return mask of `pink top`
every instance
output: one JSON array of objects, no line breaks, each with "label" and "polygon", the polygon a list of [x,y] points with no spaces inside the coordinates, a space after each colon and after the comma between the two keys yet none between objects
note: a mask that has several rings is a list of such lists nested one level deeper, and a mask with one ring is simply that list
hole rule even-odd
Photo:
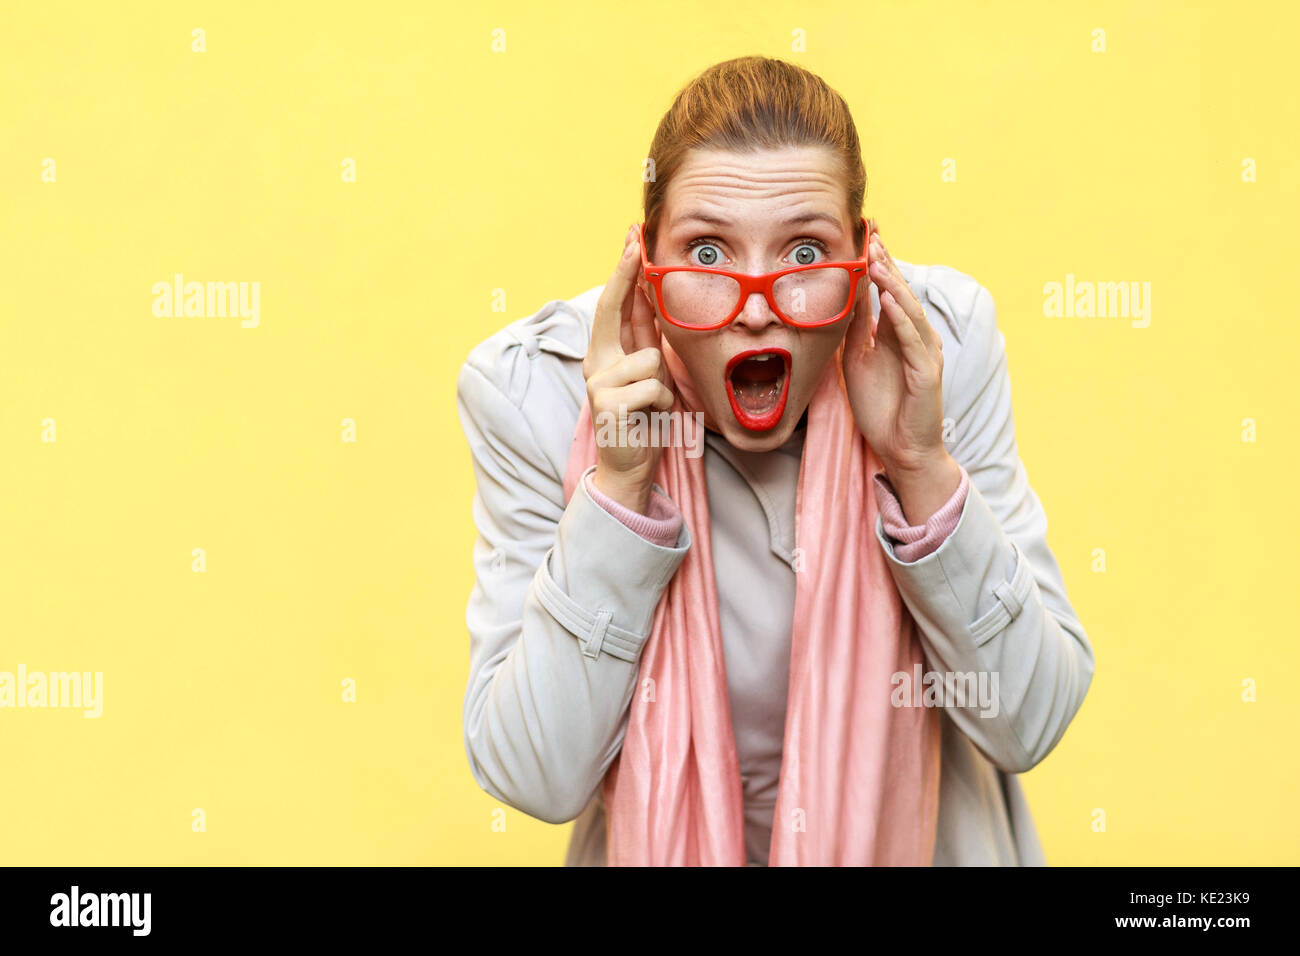
[{"label": "pink top", "polygon": [[[877,473],[873,478],[884,531],[894,545],[894,555],[900,562],[911,563],[936,550],[956,527],[962,513],[969,486],[968,474],[963,466],[959,486],[949,500],[923,524],[908,525],[895,491],[884,473]],[[595,489],[589,473],[586,479],[586,487],[593,500],[631,529],[654,544],[664,547],[675,547],[683,520],[680,511],[670,499],[656,491],[651,494],[650,514],[644,515],[627,508]]]}]

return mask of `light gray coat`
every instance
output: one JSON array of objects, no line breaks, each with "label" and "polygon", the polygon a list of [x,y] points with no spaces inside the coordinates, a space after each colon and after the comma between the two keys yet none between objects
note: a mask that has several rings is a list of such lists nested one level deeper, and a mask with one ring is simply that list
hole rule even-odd
[{"label": "light gray coat", "polygon": [[[502,802],[549,823],[577,820],[566,863],[604,865],[604,810],[599,783],[621,747],[642,649],[659,599],[692,542],[685,526],[672,549],[643,539],[595,503],[581,482],[566,508],[561,485],[586,384],[581,369],[600,286],[512,323],[474,348],[458,377],[458,413],[472,453],[477,489],[473,502],[475,583],[466,613],[472,648],[462,727],[470,768],[479,785]],[[944,342],[943,410],[952,421],[948,450],[970,475],[971,486],[957,527],[936,551],[910,564],[898,560],[879,520],[875,531],[903,600],[917,622],[930,671],[998,674],[996,708],[972,701],[944,706],[940,803],[935,865],[1043,865],[1045,861],[1017,775],[1040,763],[1057,744],[1082,702],[1095,668],[1091,645],[1067,598],[1061,571],[1046,541],[1047,519],[1017,453],[1005,345],[990,293],[970,277],[948,267],[898,264]],[[710,431],[704,452],[724,654],[745,800],[747,858],[751,864],[766,864],[782,746],[794,597],[794,494],[803,429],[777,452],[745,454]]]}]

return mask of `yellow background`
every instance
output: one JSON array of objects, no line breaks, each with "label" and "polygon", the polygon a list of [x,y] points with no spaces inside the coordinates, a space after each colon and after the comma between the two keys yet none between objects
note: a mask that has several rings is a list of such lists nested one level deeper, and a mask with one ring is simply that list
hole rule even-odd
[{"label": "yellow background", "polygon": [[[494,801],[474,784],[462,744],[473,479],[454,404],[456,371],[472,346],[509,321],[604,282],[639,211],[641,159],[675,90],[709,63],[752,52],[788,58],[820,74],[847,98],[860,128],[869,178],[867,209],[900,259],[954,265],[993,291],[1008,349],[1021,454],[1050,519],[1050,540],[1097,655],[1097,674],[1083,708],[1054,754],[1023,778],[1050,863],[1300,863],[1297,807],[1294,450],[1297,130],[1293,4],[924,3],[566,4],[295,3],[6,3],[0,13],[0,368],[0,669],[103,671],[105,712],[0,710],[0,862],[17,864],[560,863],[569,832],[508,810],[506,832],[492,832]],[[261,326],[244,330],[234,318],[155,318],[151,286],[179,271],[189,279],[261,282]],[[1152,321],[1044,318],[1042,286],[1069,273],[1081,280],[1152,282]],[[342,679],[356,679],[358,702],[341,702]],[[1256,160],[1258,182],[1242,182],[1242,158]],[[342,419],[357,421],[357,443],[341,441]],[[207,549],[207,573],[190,570],[196,547]],[[357,182],[342,182],[343,158],[357,160]],[[40,181],[45,157],[57,161],[57,182]],[[1244,678],[1257,681],[1258,702],[1241,701]],[[56,419],[57,442],[41,441],[43,419]],[[945,157],[956,159],[957,182],[940,180]],[[206,30],[206,53],[191,51],[193,28]],[[193,808],[205,809],[207,832],[191,831]],[[1257,422],[1258,441],[1242,441],[1244,418]],[[492,311],[493,289],[506,290],[506,313]],[[1107,812],[1105,833],[1092,831],[1093,808]],[[491,51],[493,29],[505,29],[506,51]],[[1106,52],[1092,52],[1094,28],[1105,29]]]}]

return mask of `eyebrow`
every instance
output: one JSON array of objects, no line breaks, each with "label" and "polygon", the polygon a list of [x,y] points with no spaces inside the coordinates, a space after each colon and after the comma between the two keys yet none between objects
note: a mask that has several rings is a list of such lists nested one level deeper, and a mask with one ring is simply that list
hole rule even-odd
[{"label": "eyebrow", "polygon": [[[677,217],[669,228],[674,228],[686,221],[697,221],[724,228],[731,227],[735,224],[727,219],[716,216],[704,211],[689,211]],[[790,226],[801,225],[816,221],[823,221],[837,228],[842,225],[838,218],[828,213],[821,211],[814,211],[789,217],[781,224]]]}]

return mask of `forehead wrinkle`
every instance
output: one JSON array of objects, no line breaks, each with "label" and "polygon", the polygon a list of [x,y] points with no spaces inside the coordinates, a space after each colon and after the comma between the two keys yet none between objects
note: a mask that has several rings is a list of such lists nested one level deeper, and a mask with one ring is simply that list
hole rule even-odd
[{"label": "forehead wrinkle", "polygon": [[838,184],[810,184],[805,180],[797,180],[798,188],[793,189],[713,179],[690,183],[685,183],[672,191],[669,202],[672,207],[681,210],[671,219],[672,225],[681,220],[687,212],[715,210],[719,218],[730,220],[734,218],[727,207],[727,200],[737,200],[749,203],[764,203],[780,201],[789,206],[789,216],[816,211],[827,211],[840,223]]},{"label": "forehead wrinkle", "polygon": [[[810,218],[802,224],[795,222],[789,224],[811,226],[819,224],[829,228],[844,228],[836,193],[815,188],[792,191],[754,193],[721,189],[688,189],[672,198],[670,206],[677,210],[666,225],[670,230],[687,221],[701,221],[692,214],[699,214],[735,225],[755,216],[773,224],[787,225],[787,221],[817,213],[829,215],[834,223]],[[771,200],[783,200],[778,211],[768,208],[748,208],[752,206],[768,207]],[[726,200],[744,201],[746,208],[736,208]]]},{"label": "forehead wrinkle", "polygon": [[[782,200],[794,206],[790,213],[805,212],[817,209],[829,198],[827,209],[839,221],[839,195],[843,187],[838,178],[825,170],[826,163],[804,161],[792,169],[787,161],[779,167],[755,168],[722,161],[701,162],[693,160],[675,176],[669,187],[669,204],[686,212],[715,209],[721,219],[732,219],[724,203],[730,199],[758,202]],[[673,226],[684,217],[679,213],[672,221]]]},{"label": "forehead wrinkle", "polygon": [[[802,149],[777,151],[756,160],[755,155],[721,151],[696,151],[682,165],[667,187],[667,208],[674,212],[665,223],[666,230],[675,234],[682,229],[714,226],[688,217],[690,213],[702,213],[717,219],[739,229],[755,238],[773,228],[760,256],[766,256],[787,238],[786,229],[820,228],[842,234],[846,228],[842,210],[844,187],[836,160],[824,151]],[[787,224],[786,220],[814,212],[828,213],[836,224],[825,221]]]},{"label": "forehead wrinkle", "polygon": [[679,172],[706,172],[717,171],[762,177],[818,174],[827,175],[838,168],[838,163],[832,155],[822,150],[809,148],[783,151],[771,151],[745,154],[725,150],[717,151],[696,150],[683,159]]},{"label": "forehead wrinkle", "polygon": [[[773,225],[787,227],[802,227],[816,225],[838,228],[843,225],[838,215],[806,204],[801,204],[784,215],[772,214],[763,217]],[[669,224],[670,230],[685,222],[695,222],[724,227],[736,225],[735,219],[723,213],[716,214],[703,203],[678,214]]]},{"label": "forehead wrinkle", "polygon": [[679,173],[670,186],[676,186],[678,191],[688,189],[708,189],[758,194],[764,196],[786,195],[790,192],[789,186],[803,187],[801,191],[809,192],[836,191],[841,185],[834,177],[814,171],[803,173],[785,173],[755,176],[748,173],[726,174],[711,170],[697,173]]}]

